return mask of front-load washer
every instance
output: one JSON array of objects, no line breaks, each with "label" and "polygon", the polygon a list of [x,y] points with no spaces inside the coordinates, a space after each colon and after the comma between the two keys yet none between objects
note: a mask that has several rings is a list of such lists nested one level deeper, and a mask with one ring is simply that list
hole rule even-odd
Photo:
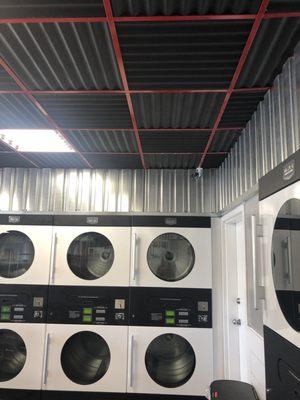
[{"label": "front-load washer", "polygon": [[300,150],[261,179],[259,184],[260,194],[260,216],[263,227],[262,247],[263,251],[264,281],[265,289],[264,324],[299,348],[300,345],[300,226]]},{"label": "front-load washer", "polygon": [[211,251],[211,220],[207,217],[185,217],[133,216],[132,241],[131,275],[130,282],[131,286],[152,287],[211,288],[212,282]]},{"label": "front-load washer", "polygon": [[15,284],[47,285],[49,281],[49,274],[51,262],[52,234],[52,217],[45,215],[29,215],[25,214],[19,215],[11,215],[2,214],[0,217],[0,284]]},{"label": "front-load washer", "polygon": [[129,282],[130,258],[130,249],[131,217],[125,216],[110,216],[104,215],[92,216],[76,215],[62,216],[54,216],[53,251],[54,255],[50,273],[50,284],[56,285],[101,286],[128,286]]},{"label": "front-load washer", "polygon": [[128,393],[135,394],[141,397],[145,395],[158,396],[171,396],[190,397],[195,396],[199,399],[204,399],[212,379],[212,361],[213,353],[211,313],[211,291],[199,289],[157,288],[131,288],[131,317],[128,340],[128,368],[127,389]]},{"label": "front-load washer", "polygon": [[105,287],[51,286],[49,290],[49,299],[46,340],[45,372],[43,382],[43,398],[50,399],[69,398],[74,396],[79,399],[119,397],[126,393],[126,382],[129,306],[129,287]]},{"label": "front-load washer", "polygon": [[44,353],[45,335],[45,316],[46,301],[44,288],[37,285],[0,285],[0,306],[1,312],[0,335],[0,398],[8,399],[33,397],[31,398],[38,398],[41,389]]}]

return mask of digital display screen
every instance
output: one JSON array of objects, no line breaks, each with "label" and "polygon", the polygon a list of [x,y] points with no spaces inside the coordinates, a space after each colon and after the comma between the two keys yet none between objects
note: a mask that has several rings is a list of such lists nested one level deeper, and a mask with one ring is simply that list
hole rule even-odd
[{"label": "digital display screen", "polygon": [[165,314],[166,312],[166,317],[175,317],[175,311],[171,310],[166,310]]},{"label": "digital display screen", "polygon": [[10,313],[11,311],[11,306],[10,306],[4,305],[6,306],[2,306],[1,309],[1,313]]},{"label": "digital display screen", "polygon": [[10,319],[10,314],[1,314],[1,321],[9,321]]},{"label": "digital display screen", "polygon": [[173,318],[166,318],[166,324],[169,325],[174,325],[175,323],[175,319]]},{"label": "digital display screen", "polygon": [[86,315],[91,315],[92,313],[92,308],[83,308],[83,314]]},{"label": "digital display screen", "polygon": [[84,315],[83,318],[83,322],[92,322],[92,316],[90,315]]}]

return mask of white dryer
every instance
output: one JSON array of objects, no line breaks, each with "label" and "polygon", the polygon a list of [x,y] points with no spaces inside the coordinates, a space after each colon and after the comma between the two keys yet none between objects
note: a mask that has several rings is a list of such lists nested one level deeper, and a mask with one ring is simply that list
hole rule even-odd
[{"label": "white dryer", "polygon": [[300,268],[300,150],[260,180],[259,184],[260,204],[260,216],[263,227],[262,243],[265,293],[264,312],[264,334],[266,373],[266,396],[268,400],[286,399],[291,400],[296,400],[300,398]]},{"label": "white dryer", "polygon": [[50,284],[56,285],[103,286],[128,286],[129,282],[130,256],[131,217],[123,216],[89,216],[78,215],[76,216],[54,216],[53,261],[50,274]]},{"label": "white dryer", "polygon": [[132,240],[131,275],[130,282],[130,286],[152,287],[211,288],[212,284],[211,255],[211,222],[209,217],[183,217],[137,216],[133,217]]},{"label": "white dryer", "polygon": [[53,220],[51,216],[22,214],[18,215],[6,215],[2,214],[0,217],[0,284],[15,284],[47,285],[49,281],[49,275],[51,260],[52,234],[52,222]]}]

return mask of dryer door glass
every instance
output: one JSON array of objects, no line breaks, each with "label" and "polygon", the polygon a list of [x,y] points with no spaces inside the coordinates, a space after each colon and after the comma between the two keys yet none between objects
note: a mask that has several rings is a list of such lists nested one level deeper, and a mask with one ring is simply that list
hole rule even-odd
[{"label": "dryer door glass", "polygon": [[105,275],[111,269],[114,259],[114,250],[112,244],[108,239],[108,238],[101,234],[93,232],[88,232],[81,235],[74,239],[68,249],[67,258],[68,264],[73,273],[81,279],[90,280],[95,280]]},{"label": "dryer door glass", "polygon": [[61,364],[64,372],[69,379],[74,382],[81,385],[87,385],[92,384],[100,380],[104,376],[108,369],[110,364],[110,350],[105,340],[96,333],[88,331],[83,331],[75,334],[68,339],[63,348],[61,354]]},{"label": "dryer door glass", "polygon": [[195,261],[195,255],[194,250],[190,242],[184,236],[174,233],[166,233],[159,236],[152,241],[148,249],[147,256],[148,265],[153,273],[159,278],[165,281],[178,281],[186,277],[192,271]]},{"label": "dryer door glass", "polygon": [[278,214],[275,224],[272,241],[272,267],[274,284],[278,301],[281,309],[287,321],[295,330],[300,331],[300,241],[300,199],[290,199],[283,205]]},{"label": "dryer door glass", "polygon": [[18,277],[22,275],[29,269],[33,262],[35,252],[33,244],[31,240],[28,236],[21,232],[17,231],[9,231],[4,233],[0,234],[0,276],[4,278],[14,278]]},{"label": "dryer door glass", "polygon": [[178,387],[186,383],[191,377],[194,371],[196,363],[196,359],[194,351],[189,342],[181,336],[168,333],[157,337],[149,344],[145,357],[145,362],[148,373],[155,382],[163,387],[172,388]]},{"label": "dryer door glass", "polygon": [[20,373],[24,366],[26,361],[26,347],[24,342],[22,338],[15,332],[11,330],[5,329],[0,329],[0,382],[5,382],[10,380],[16,377]]}]

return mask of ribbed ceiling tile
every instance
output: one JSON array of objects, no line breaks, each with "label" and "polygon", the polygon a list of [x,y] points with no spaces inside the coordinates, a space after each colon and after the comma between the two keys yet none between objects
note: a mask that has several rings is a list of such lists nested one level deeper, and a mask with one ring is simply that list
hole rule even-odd
[{"label": "ribbed ceiling tile", "polygon": [[103,155],[105,154],[98,155],[93,154],[89,155],[85,155],[85,156],[94,168],[109,169],[139,169],[143,168],[142,165],[141,160],[139,155],[118,155],[120,154],[114,155]]},{"label": "ribbed ceiling tile", "polygon": [[33,153],[28,152],[26,154],[30,160],[34,161],[41,168],[88,168],[88,164],[76,153],[41,153],[37,152]]},{"label": "ribbed ceiling tile", "polygon": [[154,154],[150,155],[148,153],[145,157],[147,167],[153,169],[187,169],[196,168],[199,163],[200,158],[200,154]]}]

